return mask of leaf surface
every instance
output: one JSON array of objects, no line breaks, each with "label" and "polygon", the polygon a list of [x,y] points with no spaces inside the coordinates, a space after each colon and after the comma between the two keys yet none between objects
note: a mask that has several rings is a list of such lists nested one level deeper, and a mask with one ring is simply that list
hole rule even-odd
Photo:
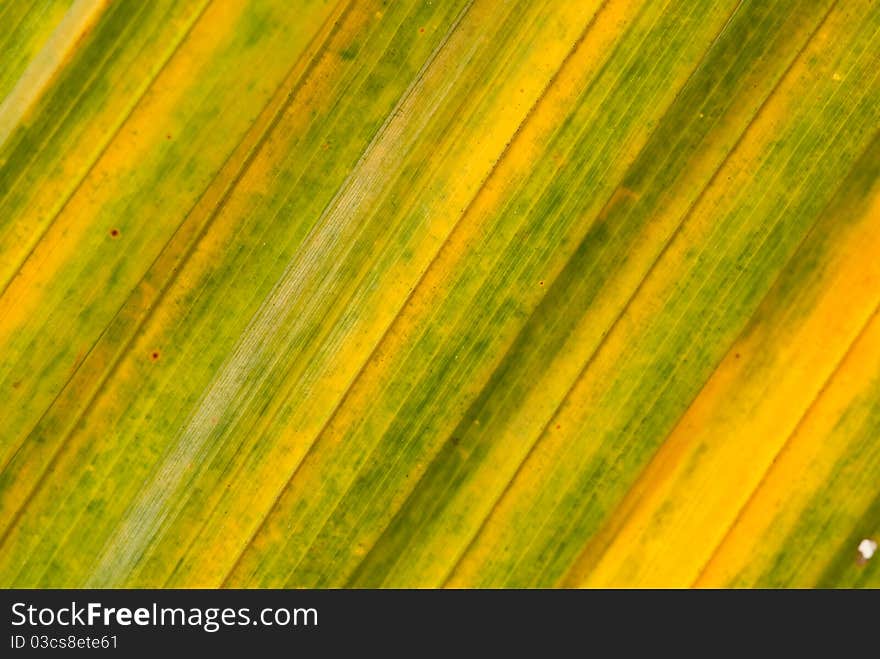
[{"label": "leaf surface", "polygon": [[12,1],[0,10],[15,28],[0,47],[0,586],[193,587],[877,586],[877,561],[857,561],[859,541],[880,535],[880,360],[880,7],[869,0],[646,2],[635,0],[522,1],[322,0]]}]

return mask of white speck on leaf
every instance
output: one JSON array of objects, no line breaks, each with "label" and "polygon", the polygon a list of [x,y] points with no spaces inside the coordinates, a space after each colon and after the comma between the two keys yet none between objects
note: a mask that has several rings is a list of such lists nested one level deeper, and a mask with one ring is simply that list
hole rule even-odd
[{"label": "white speck on leaf", "polygon": [[878,544],[876,541],[869,539],[863,539],[858,546],[858,550],[864,560],[869,560],[874,555],[878,548]]}]

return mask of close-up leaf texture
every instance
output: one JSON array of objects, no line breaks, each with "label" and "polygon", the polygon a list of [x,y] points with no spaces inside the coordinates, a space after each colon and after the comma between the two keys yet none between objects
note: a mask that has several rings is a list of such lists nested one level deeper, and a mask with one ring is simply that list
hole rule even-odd
[{"label": "close-up leaf texture", "polygon": [[880,2],[872,0],[1,0],[0,25],[0,587],[879,587],[880,469]]}]

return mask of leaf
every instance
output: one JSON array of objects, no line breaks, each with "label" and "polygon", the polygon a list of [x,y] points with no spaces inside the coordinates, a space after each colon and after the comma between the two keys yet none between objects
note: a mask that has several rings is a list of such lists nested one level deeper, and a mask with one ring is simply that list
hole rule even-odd
[{"label": "leaf", "polygon": [[418,586],[870,586],[878,584],[877,561],[857,561],[859,541],[880,535],[878,499],[880,400],[880,159],[879,8],[868,0],[777,3],[586,0],[575,2],[284,1],[10,2],[20,29],[3,41],[0,92],[0,410],[0,586],[357,587]]}]

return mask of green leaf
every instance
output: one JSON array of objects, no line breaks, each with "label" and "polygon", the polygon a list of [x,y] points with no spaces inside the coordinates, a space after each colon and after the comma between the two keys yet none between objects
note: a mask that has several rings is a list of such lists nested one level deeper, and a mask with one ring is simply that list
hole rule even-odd
[{"label": "green leaf", "polygon": [[13,2],[0,9],[18,27],[0,45],[0,585],[33,587],[746,586],[878,586],[877,559],[859,559],[860,540],[880,537],[880,390],[880,38],[880,7],[868,0],[645,2],[635,0],[398,2],[289,0]]}]

